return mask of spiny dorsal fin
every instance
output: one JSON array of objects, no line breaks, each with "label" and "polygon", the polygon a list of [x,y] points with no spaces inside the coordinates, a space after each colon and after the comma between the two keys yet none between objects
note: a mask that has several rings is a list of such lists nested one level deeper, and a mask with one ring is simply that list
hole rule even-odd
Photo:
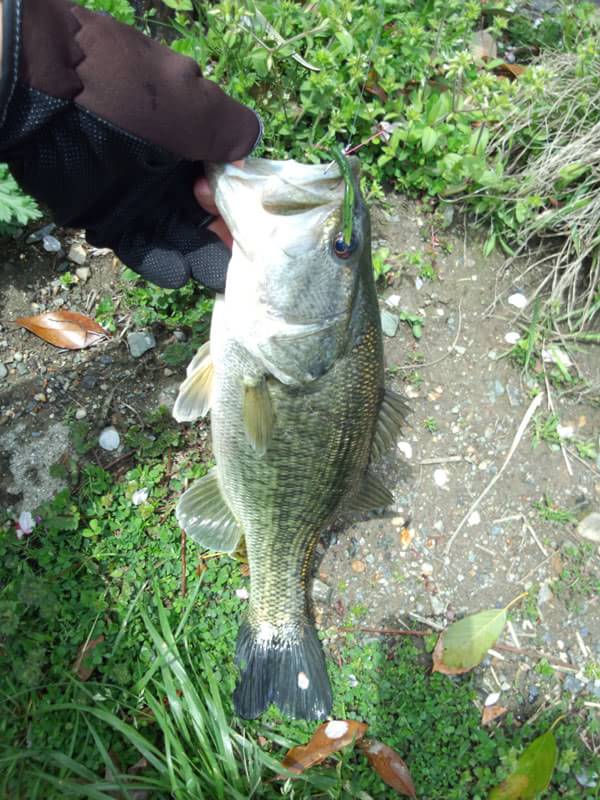
[{"label": "spiny dorsal fin", "polygon": [[204,548],[220,552],[234,552],[242,535],[242,531],[223,497],[215,471],[211,471],[208,475],[195,482],[181,497],[176,508],[176,517],[179,524],[194,541]]},{"label": "spiny dorsal fin", "polygon": [[384,396],[380,408],[373,444],[373,456],[376,460],[388,449],[393,446],[396,441],[409,410],[408,406],[402,397],[391,390],[385,389]]},{"label": "spiny dorsal fin", "polygon": [[381,481],[370,472],[366,472],[361,487],[355,496],[350,502],[348,506],[350,510],[357,511],[369,511],[384,508],[392,503],[394,499],[390,491],[385,487]]},{"label": "spiny dorsal fin", "polygon": [[274,414],[272,402],[266,379],[263,375],[258,379],[246,379],[244,387],[244,403],[243,412],[245,428],[248,439],[259,456],[265,453],[271,439],[274,423]]},{"label": "spiny dorsal fin", "polygon": [[174,418],[180,422],[195,420],[206,415],[210,409],[211,403],[214,373],[213,365],[210,353],[210,343],[206,342],[198,351],[188,366],[186,379],[180,386],[179,393],[174,406],[173,413]]}]

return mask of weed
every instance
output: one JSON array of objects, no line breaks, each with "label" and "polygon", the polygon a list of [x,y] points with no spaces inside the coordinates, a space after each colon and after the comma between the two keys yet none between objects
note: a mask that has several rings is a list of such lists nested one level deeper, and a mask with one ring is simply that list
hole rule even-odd
[{"label": "weed", "polygon": [[141,280],[138,275],[126,268],[123,275],[125,282],[125,299],[128,306],[132,311],[136,324],[143,327],[159,323],[168,328],[193,327],[196,336],[207,338],[208,325],[214,302],[194,280],[179,289],[162,289]]},{"label": "weed", "polygon": [[423,422],[423,427],[428,431],[433,434],[439,430],[439,425],[437,421],[432,417],[427,417]]},{"label": "weed", "polygon": [[116,333],[115,305],[111,297],[107,296],[103,296],[97,304],[95,315],[97,321],[111,333]]},{"label": "weed", "polygon": [[389,273],[392,268],[392,264],[388,260],[390,255],[390,251],[388,247],[383,247],[373,252],[372,259],[375,280],[377,281],[385,277]]},{"label": "weed", "polygon": [[594,557],[594,548],[592,544],[587,542],[578,545],[566,544],[561,548],[561,555],[563,567],[559,575],[552,584],[552,590],[557,597],[563,601],[569,610],[579,612],[586,603],[596,597],[600,591],[600,570]]},{"label": "weed", "polygon": [[405,321],[410,327],[413,337],[417,340],[421,338],[423,330],[424,320],[420,315],[405,311],[401,311],[399,315],[400,321]]},{"label": "weed", "polygon": [[553,503],[551,499],[546,496],[542,500],[534,503],[534,508],[536,508],[541,518],[547,521],[554,522],[561,524],[570,524],[576,521],[576,517],[575,513],[567,509],[562,508]]},{"label": "weed", "polygon": [[559,424],[559,418],[555,413],[548,414],[539,414],[534,417],[532,433],[533,439],[533,443],[534,449],[543,441],[551,445],[559,446],[561,440],[557,428]]}]

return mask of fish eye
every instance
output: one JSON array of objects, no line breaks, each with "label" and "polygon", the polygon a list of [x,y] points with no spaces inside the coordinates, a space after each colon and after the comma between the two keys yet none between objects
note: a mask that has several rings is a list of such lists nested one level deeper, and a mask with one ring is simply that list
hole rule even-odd
[{"label": "fish eye", "polygon": [[354,233],[352,234],[350,242],[348,244],[344,239],[343,233],[340,232],[337,236],[334,242],[334,251],[337,257],[344,259],[348,258],[354,253],[358,246],[358,240]]}]

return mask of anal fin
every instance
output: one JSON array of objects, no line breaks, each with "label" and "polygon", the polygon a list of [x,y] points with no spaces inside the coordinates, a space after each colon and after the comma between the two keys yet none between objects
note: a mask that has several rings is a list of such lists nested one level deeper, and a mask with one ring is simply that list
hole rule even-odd
[{"label": "anal fin", "polygon": [[408,406],[403,398],[392,390],[386,389],[381,404],[373,442],[373,456],[376,460],[387,450],[394,445],[400,433],[401,429],[409,410]]},{"label": "anal fin", "polygon": [[377,477],[367,471],[362,484],[356,495],[352,498],[348,505],[349,509],[355,511],[370,511],[384,508],[392,504],[394,499],[392,494]]},{"label": "anal fin", "polygon": [[194,483],[181,497],[176,508],[176,517],[179,524],[194,541],[204,548],[215,551],[231,553],[235,550],[242,535],[242,531],[222,495],[216,472],[212,472]]},{"label": "anal fin", "polygon": [[249,440],[253,447],[259,455],[264,454],[271,440],[274,423],[274,414],[272,402],[267,382],[264,375],[257,380],[253,379],[245,382],[243,414],[246,433]]},{"label": "anal fin", "polygon": [[181,385],[173,410],[173,416],[178,422],[192,421],[206,415],[210,409],[211,405],[214,372],[212,360],[210,354],[210,343],[206,342],[198,351],[188,366],[186,379]]}]

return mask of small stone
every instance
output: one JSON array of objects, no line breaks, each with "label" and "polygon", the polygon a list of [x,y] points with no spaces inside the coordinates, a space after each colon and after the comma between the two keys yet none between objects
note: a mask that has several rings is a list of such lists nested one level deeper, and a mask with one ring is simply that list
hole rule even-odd
[{"label": "small stone", "polygon": [[391,523],[393,526],[402,528],[405,524],[405,518],[401,516],[396,516],[391,519]]},{"label": "small stone", "polygon": [[358,560],[354,560],[352,563],[352,570],[356,573],[362,573],[366,570],[366,566],[362,561]]},{"label": "small stone", "polygon": [[596,512],[592,512],[582,519],[577,526],[577,531],[581,537],[596,543],[600,543],[600,513]]},{"label": "small stone", "polygon": [[46,252],[53,253],[60,253],[62,249],[60,241],[55,237],[51,235],[44,235],[42,241],[43,247]]},{"label": "small stone", "polygon": [[78,267],[75,272],[76,275],[82,283],[86,283],[89,279],[91,275],[91,271],[89,267]]},{"label": "small stone", "polygon": [[529,703],[534,703],[537,699],[539,695],[540,691],[538,686],[533,685],[529,689],[528,694],[528,698],[527,698]]},{"label": "small stone", "polygon": [[392,308],[397,308],[401,301],[400,295],[390,295],[385,301],[386,305],[387,305]]},{"label": "small stone", "polygon": [[43,240],[44,236],[50,234],[56,227],[55,223],[50,223],[42,228],[30,234],[26,239],[26,244],[32,244]]},{"label": "small stone", "polygon": [[469,517],[467,523],[469,526],[473,526],[478,525],[481,521],[480,513],[478,511],[474,511]]},{"label": "small stone", "polygon": [[15,352],[13,355],[13,357],[14,361],[19,362],[23,361],[24,359],[23,354],[20,352]]},{"label": "small stone", "polygon": [[128,334],[127,341],[130,353],[133,358],[139,358],[149,350],[153,349],[156,345],[156,340],[153,334],[149,332],[135,332]]},{"label": "small stone", "polygon": [[382,309],[380,313],[383,334],[389,337],[394,337],[398,329],[399,324],[399,320],[397,316],[384,309]]},{"label": "small stone", "polygon": [[176,340],[180,342],[184,342],[187,341],[187,336],[185,332],[181,330],[177,329],[173,331],[173,335]]},{"label": "small stone", "polygon": [[492,706],[496,704],[500,698],[500,692],[495,692],[488,695],[483,704],[487,707]]},{"label": "small stone", "polygon": [[82,245],[78,243],[73,243],[70,248],[67,256],[68,260],[76,264],[81,266],[85,263],[87,256],[86,251]]},{"label": "small stone", "polygon": [[449,476],[446,470],[440,468],[435,470],[433,476],[434,482],[439,488],[446,489],[449,480]]},{"label": "small stone", "polygon": [[514,307],[521,310],[527,306],[528,302],[527,298],[521,293],[517,292],[509,296],[508,303]]},{"label": "small stone", "polygon": [[574,427],[571,425],[563,425],[558,424],[556,428],[557,433],[561,439],[569,439],[574,437],[575,431]]},{"label": "small stone", "polygon": [[398,449],[407,460],[412,459],[413,451],[412,446],[409,442],[401,441],[397,443]]},{"label": "small stone", "polygon": [[92,390],[96,385],[98,380],[97,376],[92,373],[86,373],[81,380],[81,387],[87,390]]},{"label": "small stone", "polygon": [[240,588],[235,591],[236,596],[241,600],[245,601],[249,599],[249,593],[247,589],[245,588]]},{"label": "small stone", "polygon": [[457,345],[454,346],[454,351],[459,355],[464,355],[467,349],[463,346]]},{"label": "small stone", "polygon": [[580,693],[584,689],[585,685],[582,681],[578,680],[574,675],[568,673],[563,683],[563,689],[571,694],[576,695]]},{"label": "small stone", "polygon": [[432,613],[436,616],[440,616],[444,614],[446,609],[446,603],[440,596],[432,593],[429,597]]},{"label": "small stone", "polygon": [[120,445],[120,435],[114,427],[106,427],[101,433],[99,437],[99,444],[104,450],[111,451],[118,449]]},{"label": "small stone", "polygon": [[538,605],[545,604],[553,599],[553,594],[548,583],[549,582],[543,582],[538,593],[537,601]]},{"label": "small stone", "polygon": [[28,370],[27,366],[23,363],[18,363],[16,366],[16,370],[19,375],[23,376],[27,374]]},{"label": "small stone", "polygon": [[8,370],[6,366],[2,363],[0,363],[0,380],[4,380],[7,376],[8,374]]},{"label": "small stone", "polygon": [[329,602],[331,595],[331,587],[319,579],[314,579],[312,587],[312,597],[314,601],[324,604],[330,603]]},{"label": "small stone", "polygon": [[46,395],[42,393],[39,393],[34,395],[34,400],[37,402],[42,403],[46,403],[47,399]]},{"label": "small stone", "polygon": [[75,416],[76,420],[80,420],[84,419],[87,415],[87,412],[85,408],[78,408],[75,413]]},{"label": "small stone", "polygon": [[165,368],[163,372],[164,376],[167,377],[171,377],[174,373],[174,371],[169,368]]},{"label": "small stone", "polygon": [[433,573],[433,565],[427,562],[424,562],[421,566],[421,573],[422,575],[427,577],[432,575]]},{"label": "small stone", "polygon": [[511,331],[505,334],[504,339],[508,344],[515,345],[519,341],[521,337],[519,332]]}]

